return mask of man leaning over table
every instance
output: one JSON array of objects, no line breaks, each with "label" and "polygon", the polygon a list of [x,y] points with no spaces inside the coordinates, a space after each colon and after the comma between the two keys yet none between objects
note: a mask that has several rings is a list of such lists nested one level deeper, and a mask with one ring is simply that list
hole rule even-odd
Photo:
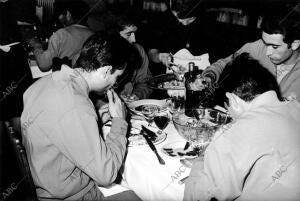
[{"label": "man leaning over table", "polygon": [[[203,74],[206,82],[210,82],[212,85],[220,81],[219,76],[224,69],[227,63],[229,63],[235,56],[245,52],[249,53],[251,57],[256,59],[275,76],[280,87],[282,95],[286,98],[296,98],[300,101],[300,22],[300,16],[299,3],[298,6],[287,9],[283,5],[281,8],[265,15],[261,26],[262,28],[262,35],[261,39],[251,43],[246,44],[234,54],[219,60],[204,70]],[[191,88],[195,90],[201,90],[205,87],[202,83],[202,79],[198,79]]]},{"label": "man leaning over table", "polygon": [[216,93],[225,98],[225,91],[229,104],[228,111],[235,120],[231,123],[221,128],[205,151],[204,160],[199,159],[193,163],[190,175],[185,185],[185,189],[184,200],[208,200],[215,198],[218,200],[277,200],[299,200],[300,194],[300,104],[295,100],[280,102],[278,97],[280,97],[279,90],[275,78],[264,68],[256,61],[248,58],[247,53],[238,56],[226,69],[220,78],[224,78],[221,86]]},{"label": "man leaning over table", "polygon": [[58,30],[49,38],[47,50],[43,50],[42,45],[36,38],[29,39],[29,43],[34,49],[34,53],[39,69],[43,72],[49,71],[52,66],[54,58],[58,58],[62,59],[66,57],[73,62],[71,63],[74,64],[78,57],[81,49],[84,43],[93,33],[86,25],[86,14],[88,13],[89,9],[88,5],[84,1],[80,0],[74,0],[72,1],[62,2],[62,5],[60,4],[57,5],[57,9],[61,9],[61,13],[58,17],[61,22],[65,27]]},{"label": "man leaning over table", "polygon": [[136,48],[140,58],[139,57],[140,62],[137,62],[136,67],[132,66],[132,71],[133,71],[125,84],[124,88],[121,92],[121,94],[134,96],[139,99],[143,99],[148,98],[152,91],[149,87],[146,82],[148,80],[152,77],[151,73],[149,69],[149,62],[148,57],[143,47],[138,43],[137,43],[135,34],[138,28],[135,23],[132,16],[131,16],[128,11],[123,13],[117,14],[113,13],[107,23],[107,29],[106,31],[119,34],[124,38]]},{"label": "man leaning over table", "polygon": [[[40,199],[73,200],[140,200],[131,190],[109,197],[104,197],[97,186],[106,186],[113,183],[123,162],[126,150],[127,138],[126,140],[127,126],[125,119],[126,109],[117,95],[111,88],[118,78],[125,70],[128,60],[133,54],[133,48],[127,41],[119,36],[106,36],[102,33],[93,35],[87,40],[73,69],[64,66],[62,69],[42,78],[33,84],[24,94],[24,110],[21,117],[23,142],[25,147],[33,179],[36,186],[37,194]],[[111,130],[104,140],[99,131],[97,115],[88,95],[92,91],[99,93],[107,93],[109,102],[108,107],[112,122]]]}]

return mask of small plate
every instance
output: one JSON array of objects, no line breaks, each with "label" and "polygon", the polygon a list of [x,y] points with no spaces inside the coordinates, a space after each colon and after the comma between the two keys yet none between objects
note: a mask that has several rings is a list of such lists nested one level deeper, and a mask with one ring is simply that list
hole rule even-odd
[{"label": "small plate", "polygon": [[178,159],[195,158],[199,156],[197,154],[193,149],[189,148],[186,150],[184,150],[184,147],[186,143],[186,141],[176,141],[178,142],[168,143],[170,144],[165,144],[161,149],[162,152],[169,157],[174,159]]},{"label": "small plate", "polygon": [[[144,135],[138,134],[130,134],[129,138],[128,139],[128,143],[129,141],[128,145],[129,147],[133,147],[143,145],[147,145],[147,143],[144,137],[142,136]],[[163,134],[157,135],[156,140],[152,141],[154,145],[160,144],[161,143],[165,140],[167,136],[165,132],[161,133]]]},{"label": "small plate", "polygon": [[143,136],[144,135],[141,135],[142,126],[144,126],[155,133],[157,136],[155,140],[151,142],[156,145],[161,143],[166,139],[167,135],[164,131],[162,134],[158,134],[157,131],[159,130],[157,127],[147,126],[148,123],[146,121],[142,120],[133,120],[132,118],[131,123],[131,128],[128,140],[129,142],[128,146],[131,147],[142,145],[146,145],[147,143]]},{"label": "small plate", "polygon": [[[140,134],[142,129],[141,126],[143,125],[155,133],[156,133],[157,136],[155,140],[151,142],[156,145],[161,143],[166,139],[167,135],[168,134],[164,132],[160,134],[157,134],[158,128],[150,127],[146,126],[146,124],[149,124],[145,121],[137,120],[132,120],[131,122],[132,126],[130,130],[130,133],[128,139],[128,145],[129,147],[133,147],[143,145],[147,145],[147,143],[143,136],[143,135]],[[106,140],[106,135],[109,134],[111,126],[111,121],[107,123],[102,127],[102,129]]]},{"label": "small plate", "polygon": [[165,111],[167,109],[168,103],[167,105],[167,100],[162,100],[148,99],[144,99],[142,100],[134,101],[128,104],[129,109],[136,113],[136,114],[145,116],[146,115],[150,115],[154,113]]}]

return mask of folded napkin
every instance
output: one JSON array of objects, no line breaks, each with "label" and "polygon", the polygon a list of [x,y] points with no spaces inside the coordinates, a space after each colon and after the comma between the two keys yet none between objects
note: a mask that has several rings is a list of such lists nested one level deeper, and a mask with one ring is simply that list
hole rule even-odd
[{"label": "folded napkin", "polygon": [[[175,54],[173,55],[173,59],[174,59],[173,63],[176,65],[182,66],[184,68],[184,72],[188,71],[188,63],[190,62],[194,62],[197,67],[198,65],[198,68],[203,70],[204,69],[208,66],[210,65],[209,58],[209,54],[207,53],[203,54],[199,56],[193,56],[186,48],[180,50]],[[169,69],[167,69],[167,73],[171,73],[172,71]],[[174,69],[176,70],[176,66]]]}]

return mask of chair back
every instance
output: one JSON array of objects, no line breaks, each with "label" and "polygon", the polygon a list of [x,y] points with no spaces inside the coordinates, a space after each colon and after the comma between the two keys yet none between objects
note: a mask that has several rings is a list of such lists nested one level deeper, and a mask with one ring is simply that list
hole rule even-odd
[{"label": "chair back", "polygon": [[21,194],[20,197],[22,197],[22,200],[38,200],[35,187],[30,170],[30,167],[27,158],[26,152],[24,147],[20,140],[17,136],[18,136],[12,126],[8,125],[6,125],[6,129],[8,136],[9,141],[13,151],[18,165],[18,169],[21,174],[21,179],[14,186],[17,193]]}]

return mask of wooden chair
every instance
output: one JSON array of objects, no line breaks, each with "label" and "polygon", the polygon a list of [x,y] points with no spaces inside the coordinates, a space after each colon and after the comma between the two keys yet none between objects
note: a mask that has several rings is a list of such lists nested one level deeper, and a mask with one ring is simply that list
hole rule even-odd
[{"label": "wooden chair", "polygon": [[24,147],[20,140],[17,136],[18,136],[13,128],[13,127],[8,124],[5,125],[10,145],[14,153],[12,155],[17,161],[18,166],[17,168],[20,173],[21,177],[19,181],[15,182],[15,191],[14,193],[18,194],[17,197],[27,201],[36,201],[38,200],[35,187],[30,170],[29,164],[27,158],[26,152]]}]

